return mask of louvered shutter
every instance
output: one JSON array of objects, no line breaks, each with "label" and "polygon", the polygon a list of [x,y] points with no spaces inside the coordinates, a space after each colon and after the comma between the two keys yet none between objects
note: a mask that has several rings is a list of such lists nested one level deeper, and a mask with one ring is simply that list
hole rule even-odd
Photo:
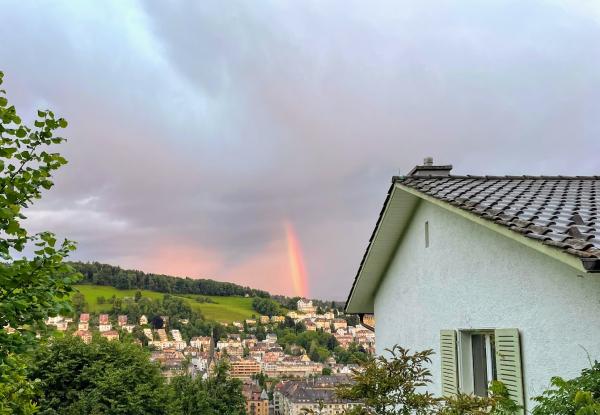
[{"label": "louvered shutter", "polygon": [[521,406],[524,406],[523,379],[522,373],[521,358],[520,342],[518,329],[497,329],[495,332],[495,345],[496,361],[497,379],[505,385],[511,399]]},{"label": "louvered shutter", "polygon": [[442,395],[445,396],[455,395],[458,391],[458,380],[457,357],[457,338],[456,331],[452,330],[441,330],[440,335],[441,382]]}]

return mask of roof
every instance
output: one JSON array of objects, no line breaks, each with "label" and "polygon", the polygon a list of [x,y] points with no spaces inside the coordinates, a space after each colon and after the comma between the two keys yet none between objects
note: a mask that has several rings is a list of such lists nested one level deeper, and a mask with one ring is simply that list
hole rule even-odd
[{"label": "roof", "polygon": [[568,253],[581,258],[600,258],[600,176],[578,177],[521,176],[517,177],[473,176],[451,176],[440,178],[405,177],[394,180],[398,183],[507,227],[512,230],[548,245],[562,249]]},{"label": "roof", "polygon": [[322,400],[324,404],[338,403],[350,403],[353,401],[338,398],[336,392],[336,387],[340,385],[352,383],[352,380],[347,376],[319,376],[308,380],[298,380],[283,382],[276,385],[276,389],[288,398],[291,402],[302,403],[315,403]]},{"label": "roof", "polygon": [[[582,272],[600,272],[600,176],[462,176],[440,175],[439,169],[427,175],[425,165],[421,168],[414,169],[409,176],[394,177],[382,210],[360,265],[346,304],[346,311],[350,313],[370,313],[374,310],[364,301],[352,301],[362,274],[367,274],[374,280],[382,277],[413,211],[421,200],[429,201],[517,240],[541,252],[548,254],[573,266]],[[448,174],[452,166],[443,166]],[[375,289],[377,282],[373,282],[371,289]]]}]

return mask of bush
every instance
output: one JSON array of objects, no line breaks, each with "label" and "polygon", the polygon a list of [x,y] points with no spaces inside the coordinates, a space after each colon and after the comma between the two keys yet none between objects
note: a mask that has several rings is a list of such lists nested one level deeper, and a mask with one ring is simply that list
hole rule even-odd
[{"label": "bush", "polygon": [[362,402],[361,406],[347,413],[355,415],[514,415],[521,408],[509,398],[505,385],[499,382],[492,382],[490,389],[490,396],[485,398],[462,394],[446,398],[436,398],[425,389],[431,382],[431,373],[427,366],[431,363],[432,349],[414,353],[397,345],[387,351],[390,356],[369,357],[358,369],[353,371],[353,384],[340,386],[337,391],[339,398]]},{"label": "bush", "polygon": [[542,395],[534,398],[538,405],[532,411],[532,415],[589,415],[600,414],[600,363],[596,361],[591,367],[583,370],[580,376],[570,380],[565,380],[559,377],[554,377],[551,381],[551,388],[545,391]]},{"label": "bush", "polygon": [[30,380],[39,382],[39,388],[42,393],[37,402],[41,414],[164,414],[166,410],[164,382],[157,365],[150,362],[148,353],[132,343],[110,342],[102,339],[87,345],[77,338],[68,336],[62,339],[55,339],[46,346],[41,348],[35,353],[30,371]]},{"label": "bush", "polygon": [[520,407],[508,397],[508,392],[504,384],[498,381],[492,381],[490,387],[490,397],[481,397],[464,394],[458,394],[454,396],[442,399],[442,404],[437,414],[442,415],[509,415],[516,414]]}]

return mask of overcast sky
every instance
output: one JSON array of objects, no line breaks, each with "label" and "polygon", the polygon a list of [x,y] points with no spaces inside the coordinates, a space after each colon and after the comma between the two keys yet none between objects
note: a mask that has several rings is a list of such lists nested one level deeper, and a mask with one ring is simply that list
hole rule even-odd
[{"label": "overcast sky", "polygon": [[56,185],[28,214],[33,230],[49,229],[80,242],[74,259],[94,260],[160,273],[231,281],[286,294],[293,294],[284,223],[294,226],[304,252],[310,297],[345,299],[385,197],[392,174],[406,173],[425,156],[454,165],[454,174],[600,174],[600,8],[597,1],[346,1],[95,1],[1,1],[0,67],[5,73],[5,90],[24,118],[29,118],[36,108],[51,108],[70,122],[63,151],[70,162],[56,177]]}]

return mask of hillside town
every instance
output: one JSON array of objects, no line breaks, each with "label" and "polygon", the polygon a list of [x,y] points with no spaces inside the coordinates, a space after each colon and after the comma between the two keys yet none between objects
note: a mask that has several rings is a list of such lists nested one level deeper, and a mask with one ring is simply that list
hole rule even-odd
[{"label": "hillside town", "polygon": [[[119,341],[129,337],[137,344],[150,350],[150,359],[160,365],[162,375],[168,380],[186,374],[196,377],[208,378],[219,361],[227,361],[230,376],[243,382],[243,393],[249,414],[266,414],[289,415],[302,413],[303,408],[314,408],[320,404],[323,414],[334,413],[352,407],[353,403],[337,399],[334,388],[340,384],[349,382],[352,371],[359,366],[355,363],[339,363],[332,355],[322,362],[312,360],[306,349],[298,345],[287,348],[280,344],[275,329],[287,320],[305,327],[305,332],[330,333],[340,348],[347,350],[353,347],[367,354],[375,353],[375,333],[362,324],[350,325],[334,309],[320,313],[311,300],[299,299],[294,310],[284,315],[262,316],[226,324],[230,332],[216,339],[211,336],[195,336],[186,340],[178,329],[170,328],[170,316],[159,316],[163,327],[157,328],[148,316],[143,315],[136,321],[129,321],[128,315],[117,315],[115,319],[105,312],[92,319],[91,313],[80,313],[77,319],[59,316],[47,318],[46,324],[61,332],[70,332],[87,344],[99,339],[110,341]],[[257,333],[259,327],[267,331],[261,340]],[[142,339],[131,336],[138,331],[144,334]]]}]

